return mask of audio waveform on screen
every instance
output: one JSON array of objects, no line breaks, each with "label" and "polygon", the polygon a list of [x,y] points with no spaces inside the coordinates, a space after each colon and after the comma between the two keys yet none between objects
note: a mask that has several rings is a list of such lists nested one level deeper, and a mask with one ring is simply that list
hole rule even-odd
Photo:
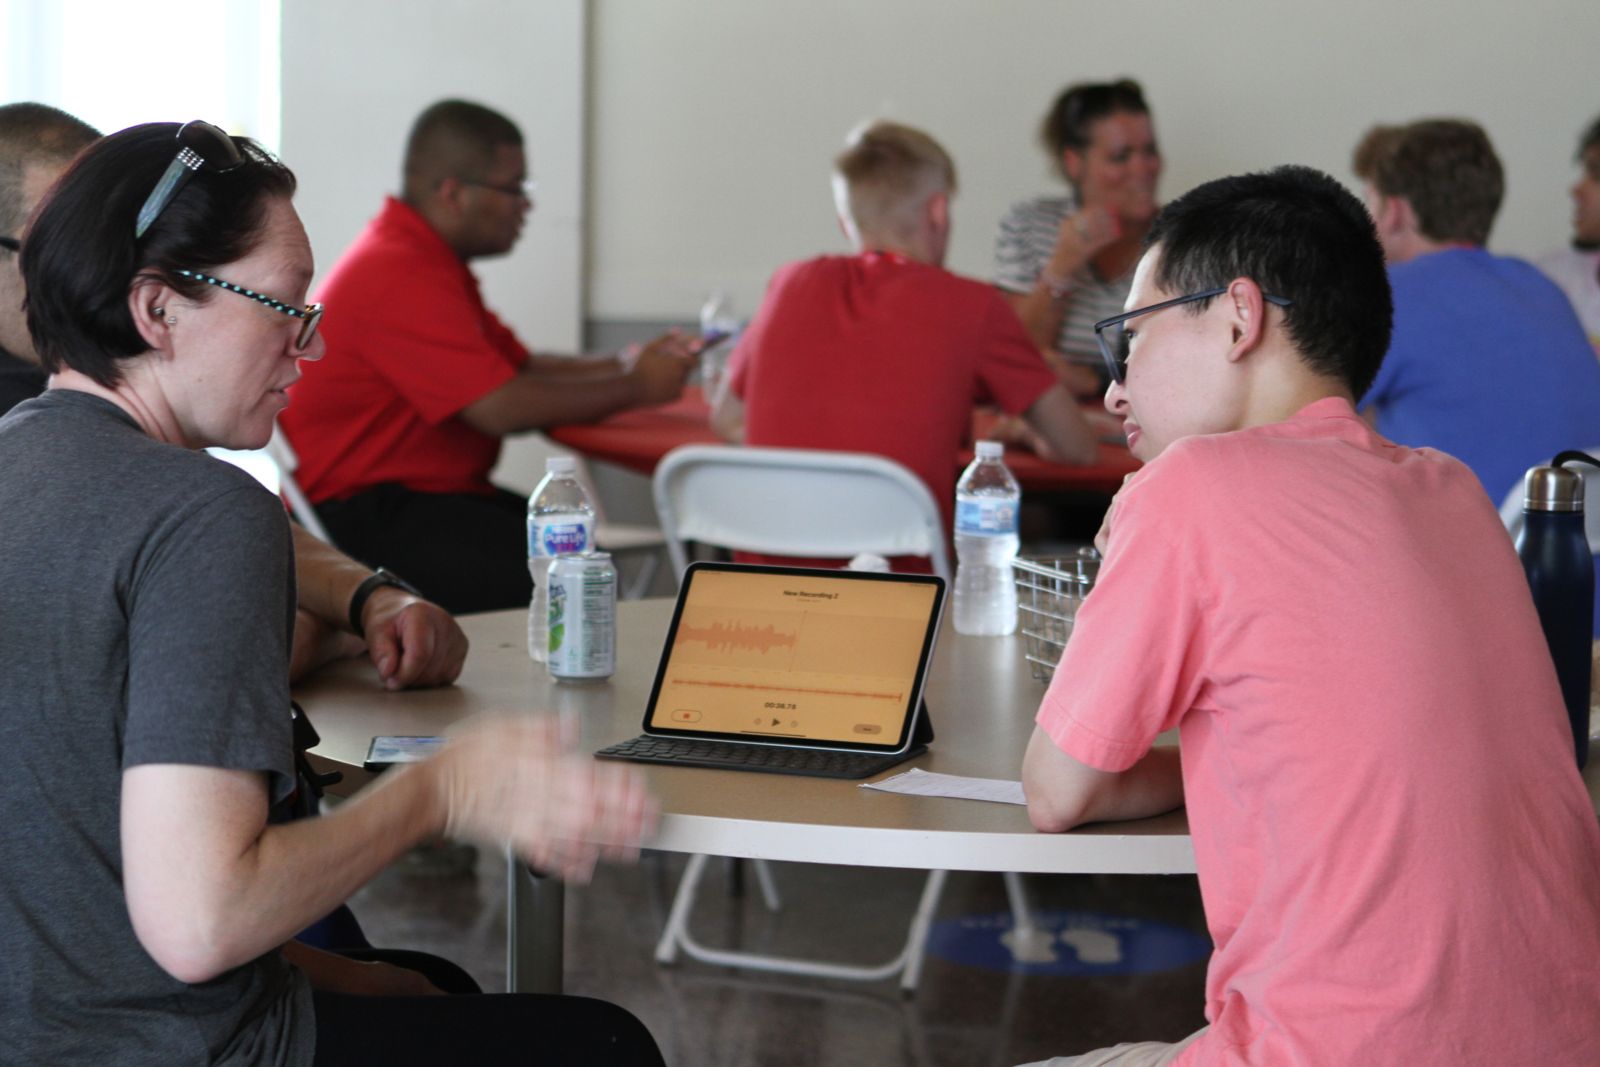
[{"label": "audio waveform on screen", "polygon": [[747,650],[765,654],[779,648],[793,649],[798,637],[797,632],[785,632],[770,624],[761,625],[736,623],[728,626],[718,621],[702,627],[693,626],[686,621],[679,626],[679,642],[701,642],[709,651],[730,652]]},{"label": "audio waveform on screen", "polygon": [[879,700],[904,703],[906,695],[903,691],[891,692],[783,685],[681,677],[670,679],[670,685],[719,689],[735,689],[792,694],[833,696]]}]

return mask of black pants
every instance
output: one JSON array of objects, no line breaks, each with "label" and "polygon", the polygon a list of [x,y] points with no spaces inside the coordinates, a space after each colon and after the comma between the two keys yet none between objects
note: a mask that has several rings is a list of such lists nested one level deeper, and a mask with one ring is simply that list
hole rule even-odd
[{"label": "black pants", "polygon": [[523,1065],[663,1067],[663,1058],[646,1028],[626,1010],[603,1001],[580,997],[526,994],[469,995],[436,997],[373,997],[319,992],[314,994],[317,1035],[314,1067],[350,1067],[380,1064],[384,1067],[436,1067],[440,1064]]},{"label": "black pants", "polygon": [[371,567],[386,567],[413,583],[429,598],[454,614],[529,606],[533,586],[527,569],[526,500],[514,493],[497,489],[493,495],[420,493],[392,484],[378,486],[342,501],[327,501],[316,508],[338,548]]}]

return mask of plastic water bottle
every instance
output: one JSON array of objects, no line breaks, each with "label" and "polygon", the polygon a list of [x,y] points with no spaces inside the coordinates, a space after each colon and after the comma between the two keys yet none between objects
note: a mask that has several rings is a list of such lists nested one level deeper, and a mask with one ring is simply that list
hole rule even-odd
[{"label": "plastic water bottle", "polygon": [[1017,623],[1017,598],[1011,564],[1019,549],[1018,522],[1020,487],[1003,462],[1003,444],[993,441],[977,441],[975,459],[959,479],[956,492],[955,547],[958,560],[953,595],[953,623],[957,633],[993,637],[1013,633]]},{"label": "plastic water bottle", "polygon": [[1580,769],[1587,763],[1591,665],[1591,634],[1594,593],[1594,566],[1585,531],[1583,476],[1558,466],[1531,467],[1525,478],[1524,525],[1516,543],[1554,664],[1573,734],[1577,763]]},{"label": "plastic water bottle", "polygon": [[548,658],[548,572],[551,558],[585,552],[592,547],[594,509],[576,475],[576,460],[569,456],[552,456],[547,459],[545,475],[530,497],[527,512],[529,568],[534,587],[528,622],[529,654],[535,661],[546,662]]},{"label": "plastic water bottle", "polygon": [[720,289],[715,289],[700,308],[701,337],[706,343],[700,354],[701,386],[705,396],[710,399],[716,396],[721,378],[742,326],[741,322],[733,315],[725,293]]}]

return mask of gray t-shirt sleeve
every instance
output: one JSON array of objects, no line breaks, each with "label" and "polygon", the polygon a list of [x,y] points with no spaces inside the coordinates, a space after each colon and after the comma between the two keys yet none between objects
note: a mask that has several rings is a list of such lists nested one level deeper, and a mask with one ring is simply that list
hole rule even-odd
[{"label": "gray t-shirt sleeve", "polygon": [[220,492],[164,525],[163,536],[146,546],[135,566],[140,572],[131,584],[124,607],[128,620],[127,713],[123,752],[123,769],[140,764],[173,763],[265,772],[271,777],[271,800],[278,801],[294,789],[292,731],[289,713],[288,666],[293,619],[292,549],[286,519],[279,501],[253,484]]}]

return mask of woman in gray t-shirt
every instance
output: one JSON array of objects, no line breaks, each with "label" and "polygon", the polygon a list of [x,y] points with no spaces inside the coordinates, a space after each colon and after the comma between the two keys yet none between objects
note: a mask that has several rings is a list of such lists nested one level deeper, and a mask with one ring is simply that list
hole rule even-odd
[{"label": "woman in gray t-shirt", "polygon": [[[283,944],[418,841],[442,834],[513,843],[542,869],[581,879],[597,858],[635,849],[651,822],[653,806],[636,771],[567,753],[552,723],[533,715],[496,719],[464,731],[428,763],[394,771],[328,816],[277,825],[267,815],[296,785],[287,678],[294,602],[290,537],[282,505],[244,474],[199,452],[200,447],[261,448],[303,360],[321,358],[320,307],[305,304],[313,266],[308,239],[292,206],[293,174],[253,143],[202,123],[134,126],[90,145],[46,197],[21,250],[31,332],[51,386],[0,421],[0,814],[0,1005],[8,1056],[27,1063],[326,1065],[367,1062],[662,1062],[648,1032],[622,1009],[581,998],[397,995],[430,991],[394,969],[356,973],[345,959]],[[464,212],[475,196],[457,181]]]}]

